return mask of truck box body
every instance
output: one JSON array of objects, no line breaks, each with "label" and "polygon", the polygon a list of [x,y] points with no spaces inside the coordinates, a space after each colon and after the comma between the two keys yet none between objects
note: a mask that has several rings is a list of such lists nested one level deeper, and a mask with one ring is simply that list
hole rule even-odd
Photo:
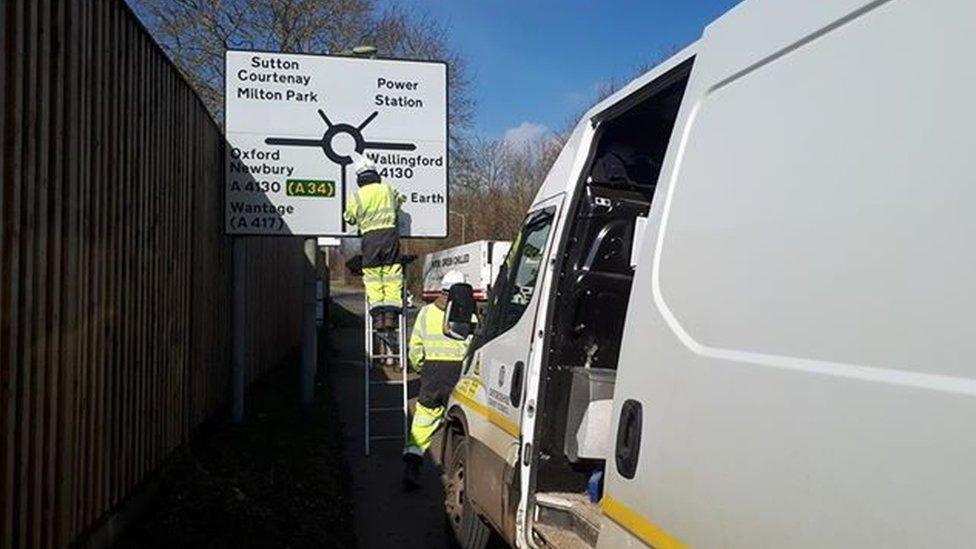
[{"label": "truck box body", "polygon": [[438,251],[425,256],[423,270],[423,299],[428,302],[439,296],[441,279],[448,271],[457,270],[464,274],[467,281],[473,288],[475,297],[478,301],[485,301],[488,295],[511,244],[507,241],[480,240]]}]

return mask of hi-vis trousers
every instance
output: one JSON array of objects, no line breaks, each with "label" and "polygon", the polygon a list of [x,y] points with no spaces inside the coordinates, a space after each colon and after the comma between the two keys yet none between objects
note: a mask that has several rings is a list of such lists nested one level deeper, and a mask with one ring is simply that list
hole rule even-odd
[{"label": "hi-vis trousers", "polygon": [[403,278],[403,267],[400,261],[398,232],[396,228],[369,231],[362,236],[363,281],[371,312],[378,312],[402,308]]},{"label": "hi-vis trousers", "polygon": [[403,266],[398,263],[393,265],[386,265],[363,268],[363,281],[367,298],[371,311],[380,308],[403,308]]},{"label": "hi-vis trousers", "polygon": [[431,444],[434,434],[445,418],[446,406],[448,399],[460,377],[462,363],[458,361],[428,361],[421,370],[421,388],[407,440],[405,443],[404,454],[411,454],[422,457]]}]

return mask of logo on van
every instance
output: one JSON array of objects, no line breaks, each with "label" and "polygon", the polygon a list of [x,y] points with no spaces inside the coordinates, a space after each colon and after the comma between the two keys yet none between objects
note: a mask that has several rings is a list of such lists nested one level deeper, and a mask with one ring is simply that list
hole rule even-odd
[{"label": "logo on van", "polygon": [[498,382],[498,386],[500,387],[504,387],[505,371],[506,370],[505,365],[501,365],[499,369]]},{"label": "logo on van", "polygon": [[430,270],[441,268],[449,267],[453,265],[462,265],[470,262],[470,253],[466,253],[462,255],[444,257],[432,260],[430,267]]}]

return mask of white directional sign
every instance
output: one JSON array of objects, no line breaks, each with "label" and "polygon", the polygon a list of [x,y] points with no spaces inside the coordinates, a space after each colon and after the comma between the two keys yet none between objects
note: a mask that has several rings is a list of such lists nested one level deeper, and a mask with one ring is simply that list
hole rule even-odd
[{"label": "white directional sign", "polygon": [[357,228],[344,223],[341,212],[357,186],[351,163],[360,154],[375,160],[383,180],[394,185],[406,198],[400,218],[401,236],[442,237],[447,235],[447,68],[444,63],[239,51],[226,52],[225,116],[227,145],[226,162],[226,231],[230,234],[332,236],[354,236]]}]

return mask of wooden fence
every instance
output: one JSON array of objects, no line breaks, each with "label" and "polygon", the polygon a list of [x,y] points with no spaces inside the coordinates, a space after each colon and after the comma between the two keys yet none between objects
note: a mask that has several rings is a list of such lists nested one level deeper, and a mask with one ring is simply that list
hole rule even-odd
[{"label": "wooden fence", "polygon": [[[0,3],[0,227],[0,548],[65,546],[79,539],[127,495],[229,397],[230,353],[231,244],[223,234],[223,136],[201,103],[122,0],[5,0]],[[302,254],[300,239],[252,239],[248,245],[248,293],[257,316],[250,321],[252,379],[296,350],[300,342]]]}]

